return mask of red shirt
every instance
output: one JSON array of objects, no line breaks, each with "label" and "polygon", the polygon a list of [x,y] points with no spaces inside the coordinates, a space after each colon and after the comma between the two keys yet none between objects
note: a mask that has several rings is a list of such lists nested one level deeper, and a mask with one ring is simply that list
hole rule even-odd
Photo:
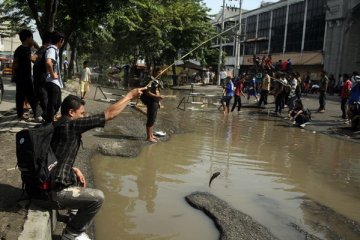
[{"label": "red shirt", "polygon": [[269,69],[271,69],[272,64],[272,60],[270,58],[266,58],[265,62],[265,66]]},{"label": "red shirt", "polygon": [[352,83],[351,83],[350,79],[347,79],[345,83],[343,85],[341,95],[342,98],[348,98],[352,87]]},{"label": "red shirt", "polygon": [[287,70],[288,62],[289,61],[284,61],[286,62],[283,62],[281,66],[281,70],[284,72]]},{"label": "red shirt", "polygon": [[235,95],[240,96],[241,93],[243,88],[243,82],[242,81],[238,81],[236,85]]}]

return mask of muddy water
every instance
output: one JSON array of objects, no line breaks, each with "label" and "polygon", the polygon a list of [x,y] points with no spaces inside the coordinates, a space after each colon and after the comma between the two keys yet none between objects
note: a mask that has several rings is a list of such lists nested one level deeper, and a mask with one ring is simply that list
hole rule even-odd
[{"label": "muddy water", "polygon": [[[296,225],[312,234],[324,239],[337,239],[341,236],[347,239],[360,239],[344,222],[334,220],[333,212],[319,207],[316,203],[323,205],[350,219],[360,222],[360,152],[358,144],[340,140],[324,135],[295,128],[282,121],[263,115],[254,114],[245,109],[241,114],[231,114],[227,118],[215,110],[195,111],[176,111],[164,113],[158,117],[181,119],[181,123],[188,133],[173,135],[170,141],[156,144],[145,147],[137,158],[122,158],[97,156],[92,160],[96,186],[105,192],[106,202],[96,220],[96,231],[97,239],[218,239],[219,235],[212,222],[203,213],[192,208],[184,201],[184,196],[195,191],[208,191],[228,202],[235,208],[249,215],[266,227],[276,236],[282,239],[304,239],[303,235],[292,226]],[[214,180],[210,189],[208,184],[211,174],[220,170],[220,176]],[[329,233],[329,228],[337,234]]]}]

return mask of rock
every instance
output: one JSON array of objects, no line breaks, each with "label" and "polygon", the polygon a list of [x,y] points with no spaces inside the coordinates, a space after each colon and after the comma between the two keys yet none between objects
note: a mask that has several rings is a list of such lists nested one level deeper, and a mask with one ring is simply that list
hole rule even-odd
[{"label": "rock", "polygon": [[246,239],[250,240],[254,239],[259,240],[268,240],[277,239],[267,229],[255,221],[249,216],[237,210],[232,208],[229,204],[213,195],[209,193],[203,192],[195,192],[185,197],[186,201],[192,206],[197,209],[201,210],[213,220],[216,226],[220,232],[220,240],[233,240]]},{"label": "rock", "polygon": [[134,144],[135,143],[127,141],[125,140],[119,140],[115,142],[105,142],[98,145],[98,150],[104,155],[111,156],[132,157],[136,156],[139,154],[140,150],[139,146]]}]

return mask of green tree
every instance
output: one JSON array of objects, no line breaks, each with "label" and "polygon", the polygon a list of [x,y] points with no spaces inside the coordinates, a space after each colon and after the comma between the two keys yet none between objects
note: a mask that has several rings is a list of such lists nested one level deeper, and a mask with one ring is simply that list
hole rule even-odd
[{"label": "green tree", "polygon": [[47,31],[53,31],[55,26],[55,19],[57,15],[60,0],[20,0],[4,0],[0,5],[0,15],[2,16],[0,19],[0,23],[9,23],[9,27],[18,32],[22,28],[31,28],[31,22],[34,21],[41,37]]},{"label": "green tree", "polygon": [[[180,55],[185,53],[202,43],[207,39],[216,34],[207,16],[207,11],[201,0],[104,0],[100,1],[94,0],[70,0],[66,1],[54,0],[5,0],[0,6],[4,17],[2,19],[13,23],[11,28],[29,26],[31,21],[34,21],[41,35],[48,31],[55,29],[65,34],[66,43],[69,43],[71,52],[70,68],[72,68],[76,52],[80,55],[95,58],[98,62],[108,63],[117,62],[130,63],[133,67],[138,59],[145,59],[149,69],[153,69],[156,66],[173,63]],[[195,58],[206,64],[206,58],[211,55],[207,49],[209,45],[205,44],[204,46],[191,54],[186,58]],[[177,80],[174,72],[174,84],[177,85]]]},{"label": "green tree", "polygon": [[[99,28],[99,24],[107,17],[105,17],[111,8],[111,0],[104,0],[100,1],[94,0],[70,0],[66,1],[54,0],[5,0],[0,5],[0,16],[1,14],[0,22],[6,22],[7,28],[11,29],[11,32],[18,31],[22,28],[31,28],[31,22],[34,21],[41,37],[47,31],[52,31],[56,30],[65,34],[65,43],[69,43],[71,50],[70,70],[73,68],[74,58],[78,43],[84,39],[90,39],[87,33],[95,33]],[[98,34],[95,37],[102,35]]]},{"label": "green tree", "polygon": [[[195,0],[140,0],[136,1],[129,1],[129,5],[123,7],[120,12],[114,12],[113,16],[114,36],[118,45],[118,52],[133,59],[132,64],[139,58],[145,59],[149,69],[154,67],[155,65],[170,64],[174,62],[180,55],[194,48],[207,39],[215,33],[207,16],[207,9],[203,6],[201,1]],[[188,57],[190,58],[204,58],[203,49],[200,49]],[[174,73],[174,84],[177,85],[177,80]]]},{"label": "green tree", "polygon": [[[164,52],[163,57],[165,59],[167,64],[171,64],[178,57],[180,53],[185,53],[201,44],[215,34],[215,31],[211,25],[210,20],[207,15],[207,9],[202,5],[202,1],[192,0],[177,0],[175,1],[164,1],[168,5],[167,14],[169,25],[168,31],[166,32],[168,41],[167,48]],[[204,46],[191,54],[187,58],[195,58],[204,63],[204,49],[209,45],[204,45]],[[173,84],[176,85],[178,84],[175,71],[175,67],[173,67]]]}]

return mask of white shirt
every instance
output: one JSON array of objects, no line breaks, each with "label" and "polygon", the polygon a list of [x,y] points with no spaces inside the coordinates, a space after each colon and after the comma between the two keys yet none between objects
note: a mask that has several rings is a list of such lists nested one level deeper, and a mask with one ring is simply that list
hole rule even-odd
[{"label": "white shirt", "polygon": [[289,96],[292,97],[296,96],[297,79],[295,78],[293,78],[291,82],[291,90]]},{"label": "white shirt", "polygon": [[60,62],[59,59],[59,50],[55,45],[51,45],[47,48],[46,53],[46,61],[47,59],[51,59],[53,60],[54,72],[56,72],[58,74],[58,78],[56,79],[53,78],[49,72],[47,72],[47,76],[46,81],[49,82],[53,83],[57,85],[61,88],[63,88],[63,83],[61,77],[59,65],[58,63]]},{"label": "white shirt", "polygon": [[221,71],[220,73],[220,77],[221,79],[225,79],[227,76],[227,72],[225,71]]},{"label": "white shirt", "polygon": [[85,67],[87,68],[83,68],[81,73],[81,77],[80,80],[86,82],[90,81],[89,80],[90,74],[91,76],[91,72],[89,68],[90,67]]}]

